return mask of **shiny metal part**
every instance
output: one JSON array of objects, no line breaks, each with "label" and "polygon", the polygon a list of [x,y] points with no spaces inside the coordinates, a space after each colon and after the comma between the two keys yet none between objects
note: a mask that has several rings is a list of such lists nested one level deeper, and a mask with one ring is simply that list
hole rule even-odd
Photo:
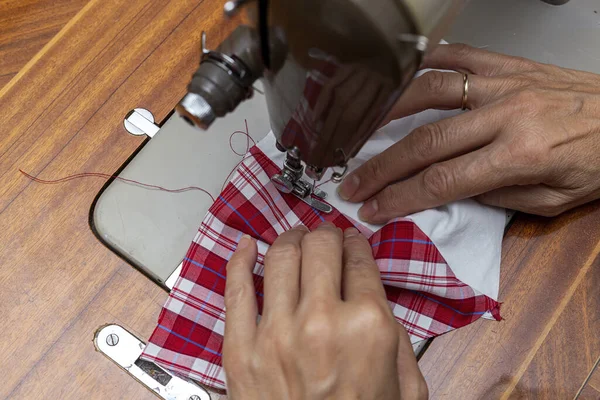
[{"label": "shiny metal part", "polygon": [[320,190],[317,196],[314,192],[314,183],[312,184],[304,180],[300,179],[295,182],[294,187],[292,194],[293,194],[312,207],[322,212],[327,213],[332,212],[333,208],[322,200],[326,197],[326,193]]},{"label": "shiny metal part", "polygon": [[186,121],[203,129],[207,129],[217,117],[221,117],[234,110],[240,102],[244,101],[252,95],[254,82],[262,75],[264,67],[260,57],[258,33],[252,28],[248,26],[240,26],[215,50],[208,49],[206,45],[206,33],[202,33],[201,45],[202,52],[200,65],[194,75],[188,87],[188,93],[176,107],[177,111]]},{"label": "shiny metal part", "polygon": [[207,36],[205,31],[202,31],[201,36],[201,50],[202,54],[201,57],[201,61],[205,59],[203,58],[212,52],[207,48],[206,42]]},{"label": "shiny metal part", "polygon": [[[173,375],[151,362],[141,360],[139,357],[146,345],[132,334],[119,325],[111,324],[99,328],[96,332],[94,338],[94,343],[96,350],[102,353],[135,379],[145,386],[160,398],[168,400],[189,399],[210,400],[210,395],[206,390],[192,383]],[[118,338],[115,342],[114,337]]]},{"label": "shiny metal part", "polygon": [[348,166],[347,165],[343,165],[343,171],[341,172],[334,171],[331,176],[331,181],[337,184],[342,182],[345,175],[346,175],[348,168]]},{"label": "shiny metal part", "polygon": [[[314,185],[302,179],[304,168],[300,159],[300,154],[297,148],[293,148],[287,151],[283,167],[280,173],[274,175],[270,180],[278,190],[284,193],[291,193],[312,207],[322,212],[327,213],[332,212],[332,207],[328,204],[322,201],[328,194],[318,189],[314,190]],[[305,169],[308,173],[309,166]]]},{"label": "shiny metal part", "polygon": [[209,105],[203,97],[194,93],[188,93],[181,101],[177,107],[177,110],[183,119],[191,125],[200,127],[202,129],[206,129],[213,123],[216,118],[213,108]]},{"label": "shiny metal part", "polygon": [[324,202],[319,200],[315,197],[309,196],[310,197],[301,198],[301,200],[313,208],[323,213],[327,214],[332,212],[333,210],[332,206]]},{"label": "shiny metal part", "polygon": [[312,194],[320,199],[325,200],[327,197],[327,193],[316,187],[314,181],[313,184]]},{"label": "shiny metal part", "polygon": [[306,168],[306,175],[310,178],[316,181],[320,181],[324,174],[326,170],[325,168],[318,167],[310,165],[309,164]]},{"label": "shiny metal part", "polygon": [[296,148],[294,148],[287,152],[283,167],[280,173],[274,175],[271,179],[272,182],[278,190],[284,193],[292,193],[297,183],[301,178],[304,172],[304,168],[299,158],[299,154]]},{"label": "shiny metal part", "polygon": [[106,337],[106,342],[110,347],[115,346],[118,344],[119,340],[118,334],[112,333]]},{"label": "shiny metal part", "polygon": [[151,138],[161,129],[154,123],[154,115],[149,111],[142,108],[136,108],[127,114],[124,120],[124,127],[130,134],[138,136],[145,135]]},{"label": "shiny metal part", "polygon": [[247,0],[228,0],[224,5],[224,14],[228,17],[232,17],[236,15],[239,10],[240,6],[244,4]]},{"label": "shiny metal part", "polygon": [[429,44],[429,39],[425,36],[421,35],[407,34],[400,34],[398,38],[401,42],[413,44],[418,51],[424,53],[426,52]]}]

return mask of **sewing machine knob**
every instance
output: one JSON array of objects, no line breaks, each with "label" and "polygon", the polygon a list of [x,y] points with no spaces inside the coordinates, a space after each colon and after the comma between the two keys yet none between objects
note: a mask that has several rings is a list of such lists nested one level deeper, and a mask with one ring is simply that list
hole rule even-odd
[{"label": "sewing machine knob", "polygon": [[216,118],[215,112],[210,104],[200,95],[193,93],[188,93],[176,107],[176,109],[183,119],[191,125],[200,127],[202,129],[207,129],[213,122]]},{"label": "sewing machine knob", "polygon": [[290,178],[284,173],[278,173],[271,178],[271,181],[277,189],[281,192],[286,193],[290,193],[292,192],[294,188],[294,184]]}]

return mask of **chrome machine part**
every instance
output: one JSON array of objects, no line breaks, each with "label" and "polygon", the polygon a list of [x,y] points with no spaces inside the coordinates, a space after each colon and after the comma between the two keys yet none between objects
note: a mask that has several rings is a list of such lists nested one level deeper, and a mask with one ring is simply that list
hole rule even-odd
[{"label": "chrome machine part", "polygon": [[[293,194],[312,207],[324,213],[330,213],[333,209],[331,206],[323,201],[328,194],[318,189],[314,188],[314,185],[309,183],[302,179],[304,168],[300,159],[297,148],[293,148],[287,152],[281,172],[272,176],[271,181],[278,190],[284,193],[289,193]],[[312,171],[309,165],[307,168],[307,175],[311,175],[308,171]]]},{"label": "chrome machine part", "polygon": [[126,116],[124,120],[124,127],[130,134],[138,136],[142,135],[146,135],[151,138],[158,132],[160,128],[155,123],[153,114],[148,110],[141,108],[137,108],[130,111]]},{"label": "chrome machine part", "polygon": [[242,25],[237,28],[217,49],[213,51],[206,48],[206,34],[202,32],[202,55],[201,62],[188,87],[188,93],[175,108],[186,121],[203,129],[207,129],[217,117],[222,117],[235,109],[240,102],[252,96],[252,85],[261,76],[264,69],[260,55],[258,34],[254,28]]},{"label": "chrome machine part", "polygon": [[94,344],[97,351],[101,352],[160,398],[167,400],[191,399],[198,400],[210,400],[211,396],[206,390],[191,382],[186,381],[174,375],[151,362],[140,359],[140,355],[145,348],[145,344],[124,328],[115,324],[109,324],[99,328],[94,335]]}]

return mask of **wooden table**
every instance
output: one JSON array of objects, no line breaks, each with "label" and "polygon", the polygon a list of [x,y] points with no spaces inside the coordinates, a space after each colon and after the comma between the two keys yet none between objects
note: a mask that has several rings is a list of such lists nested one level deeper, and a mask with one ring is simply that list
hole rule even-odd
[{"label": "wooden table", "polygon": [[[115,172],[142,143],[141,138],[128,135],[122,127],[123,116],[136,106],[150,109],[159,121],[165,118],[185,92],[185,87],[198,62],[201,30],[206,30],[212,47],[225,37],[237,22],[222,19],[222,1],[196,0],[102,0],[78,1],[6,0],[0,3],[0,33],[7,21],[22,23],[27,34],[8,46],[0,40],[0,74],[11,81],[0,81],[0,216],[0,377],[0,398],[39,399],[150,399],[155,397],[95,350],[92,341],[95,330],[104,323],[119,323],[142,338],[149,338],[166,293],[98,242],[88,226],[90,205],[105,182],[91,178],[58,185],[37,185],[19,174],[19,168],[43,178],[54,178],[84,171]],[[481,321],[435,340],[420,361],[433,398],[573,398],[580,390],[582,398],[600,398],[600,373],[592,373],[600,355],[600,272],[597,257],[600,250],[600,209],[593,204],[552,220],[521,216],[510,229],[504,245],[501,291],[503,323]],[[14,75],[14,57],[33,57]]]}]

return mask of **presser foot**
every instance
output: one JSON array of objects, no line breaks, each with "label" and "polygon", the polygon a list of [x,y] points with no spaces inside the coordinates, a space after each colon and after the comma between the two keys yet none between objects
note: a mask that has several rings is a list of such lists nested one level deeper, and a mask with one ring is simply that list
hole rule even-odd
[{"label": "presser foot", "polygon": [[282,171],[282,173],[274,175],[271,179],[271,181],[280,192],[292,194],[310,206],[323,213],[331,213],[333,209],[332,206],[322,201],[327,197],[327,193],[315,187],[311,184],[301,179],[290,179],[291,177],[286,173]]},{"label": "presser foot", "polygon": [[[309,183],[302,179],[304,168],[299,157],[299,152],[297,148],[294,148],[287,152],[286,158],[282,169],[279,173],[272,176],[271,181],[280,192],[287,193],[291,193],[307,204],[319,211],[325,213],[332,213],[333,207],[323,201],[328,194],[314,186],[316,185]],[[323,170],[319,170],[319,174],[318,179],[322,176]]]},{"label": "presser foot", "polygon": [[297,197],[310,206],[324,213],[331,213],[333,209],[332,206],[322,201],[327,197],[327,193],[315,187],[311,184],[301,179],[296,181],[294,185],[294,190],[291,192]]}]

